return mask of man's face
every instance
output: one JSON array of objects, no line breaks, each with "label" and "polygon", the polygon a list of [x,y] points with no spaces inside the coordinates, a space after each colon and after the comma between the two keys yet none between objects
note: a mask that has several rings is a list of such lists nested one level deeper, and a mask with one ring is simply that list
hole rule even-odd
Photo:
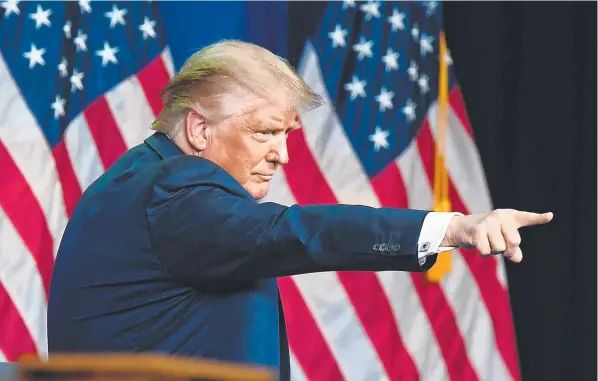
[{"label": "man's face", "polygon": [[296,121],[297,114],[292,111],[285,111],[273,106],[264,106],[249,114],[242,117],[230,118],[213,128],[208,134],[208,143],[201,156],[219,165],[235,178],[255,199],[263,199],[269,191],[269,183],[278,167],[287,163],[289,159],[286,144],[287,133],[299,127]]}]

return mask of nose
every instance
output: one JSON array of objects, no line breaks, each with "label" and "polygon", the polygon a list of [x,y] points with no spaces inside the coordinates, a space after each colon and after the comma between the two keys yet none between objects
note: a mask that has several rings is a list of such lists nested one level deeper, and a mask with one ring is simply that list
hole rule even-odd
[{"label": "nose", "polygon": [[286,135],[284,138],[280,140],[275,149],[276,149],[277,159],[278,164],[283,165],[287,164],[289,161],[289,157],[287,148]]}]

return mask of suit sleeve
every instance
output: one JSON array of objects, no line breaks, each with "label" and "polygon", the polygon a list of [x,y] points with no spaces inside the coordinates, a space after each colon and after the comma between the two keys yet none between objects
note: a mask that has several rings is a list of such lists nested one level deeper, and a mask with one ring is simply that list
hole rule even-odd
[{"label": "suit sleeve", "polygon": [[425,271],[436,262],[436,255],[430,255],[424,259],[418,259],[417,241],[427,211],[344,205],[283,206],[273,203],[260,204],[231,192],[225,188],[207,184],[170,191],[159,191],[145,213],[152,246],[160,262],[171,275],[192,284],[220,280],[243,281],[325,271]]}]

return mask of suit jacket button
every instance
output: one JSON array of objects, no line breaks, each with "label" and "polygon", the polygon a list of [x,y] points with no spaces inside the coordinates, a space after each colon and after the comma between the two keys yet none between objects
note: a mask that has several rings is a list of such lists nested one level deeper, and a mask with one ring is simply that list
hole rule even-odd
[{"label": "suit jacket button", "polygon": [[379,244],[374,244],[372,250],[377,252],[381,250],[380,249]]}]

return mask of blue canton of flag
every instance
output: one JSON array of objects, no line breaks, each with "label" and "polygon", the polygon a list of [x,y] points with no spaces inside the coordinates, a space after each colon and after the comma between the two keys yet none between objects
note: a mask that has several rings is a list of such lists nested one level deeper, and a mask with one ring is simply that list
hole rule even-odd
[{"label": "blue canton of flag", "polygon": [[344,129],[369,176],[375,176],[402,153],[416,135],[428,113],[430,105],[437,99],[439,60],[438,50],[442,21],[440,4],[431,0],[418,5],[373,1],[357,4],[353,1],[335,2],[328,6],[319,30],[313,39],[314,47],[320,59],[321,68],[327,89]]},{"label": "blue canton of flag", "polygon": [[69,2],[22,2],[10,0],[1,4],[0,31],[3,40],[0,50],[22,94],[35,117],[51,147],[59,142],[68,124],[96,98],[145,66],[165,48],[165,40],[157,32],[161,30],[157,7],[149,2],[93,2],[87,1]]},{"label": "blue canton of flag", "polygon": [[84,190],[129,148],[142,142],[151,132],[150,125],[161,106],[159,94],[172,72],[172,60],[165,41],[157,6],[149,2],[66,1],[56,2],[21,2],[17,0],[0,1],[0,361],[13,361],[27,353],[46,354],[47,348],[46,315],[48,291],[56,253],[68,220]]}]

